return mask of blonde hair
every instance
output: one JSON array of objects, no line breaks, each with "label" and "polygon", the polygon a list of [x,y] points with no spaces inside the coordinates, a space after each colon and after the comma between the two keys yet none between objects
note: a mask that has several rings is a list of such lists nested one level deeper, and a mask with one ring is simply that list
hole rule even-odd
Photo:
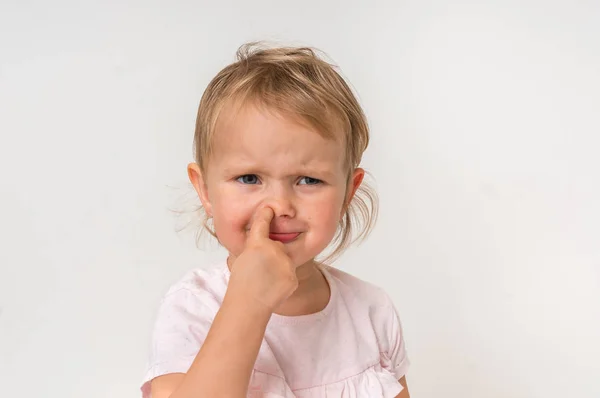
[{"label": "blonde hair", "polygon": [[[342,139],[346,146],[346,160],[350,178],[354,169],[359,166],[363,153],[369,144],[369,130],[365,115],[352,91],[333,65],[318,57],[317,50],[306,47],[283,47],[269,48],[257,43],[248,43],[238,49],[235,62],[222,69],[207,86],[199,104],[194,139],[194,159],[203,172],[212,151],[212,144],[219,115],[225,106],[231,105],[234,100],[238,105],[252,102],[304,122],[328,139]],[[376,192],[363,182],[349,204],[345,203],[346,209],[332,243],[335,247],[326,260],[337,258],[352,242],[364,240],[371,231],[377,216],[378,205]],[[209,225],[207,214],[203,212],[204,226],[211,235],[216,235]]]}]

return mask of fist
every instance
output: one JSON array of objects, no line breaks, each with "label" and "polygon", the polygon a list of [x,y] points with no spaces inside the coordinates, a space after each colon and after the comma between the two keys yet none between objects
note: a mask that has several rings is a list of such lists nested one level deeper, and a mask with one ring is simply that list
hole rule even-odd
[{"label": "fist", "polygon": [[247,300],[246,304],[251,304],[250,300],[256,302],[257,305],[263,306],[271,313],[293,293],[298,288],[298,281],[296,276],[295,267],[291,259],[285,252],[283,243],[269,239],[270,224],[274,216],[273,210],[268,207],[263,207],[256,212],[252,221],[244,250],[236,259],[232,265],[231,274],[227,293],[241,300]]}]

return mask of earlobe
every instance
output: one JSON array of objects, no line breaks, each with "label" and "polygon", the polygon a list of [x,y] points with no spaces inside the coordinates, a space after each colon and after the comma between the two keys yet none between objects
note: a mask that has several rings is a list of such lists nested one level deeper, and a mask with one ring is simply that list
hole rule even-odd
[{"label": "earlobe", "polygon": [[212,217],[212,210],[208,195],[207,187],[205,182],[204,175],[202,171],[197,163],[191,163],[187,165],[188,176],[190,181],[194,187],[197,194],[208,217]]}]

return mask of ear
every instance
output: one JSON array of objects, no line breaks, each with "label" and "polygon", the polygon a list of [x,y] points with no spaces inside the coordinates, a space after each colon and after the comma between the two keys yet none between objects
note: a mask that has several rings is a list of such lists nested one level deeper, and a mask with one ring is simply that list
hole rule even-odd
[{"label": "ear", "polygon": [[202,171],[197,163],[191,163],[187,165],[188,176],[190,181],[194,187],[205,211],[208,217],[212,217],[212,209],[208,194],[206,183]]},{"label": "ear", "polygon": [[343,217],[355,194],[364,179],[365,173],[364,169],[360,168],[356,168],[350,178],[348,185],[347,192],[341,216]]}]

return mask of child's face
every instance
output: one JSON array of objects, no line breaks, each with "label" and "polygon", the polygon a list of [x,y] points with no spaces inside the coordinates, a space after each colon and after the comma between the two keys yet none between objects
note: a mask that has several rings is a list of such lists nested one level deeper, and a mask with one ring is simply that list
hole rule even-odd
[{"label": "child's face", "polygon": [[221,244],[235,257],[243,251],[248,231],[254,214],[259,207],[266,205],[273,209],[274,215],[270,232],[270,239],[283,241],[287,252],[297,266],[307,263],[325,249],[334,236],[345,207],[362,181],[364,170],[356,169],[350,176],[346,167],[345,150],[342,139],[335,141],[324,138],[312,129],[272,112],[252,106],[246,106],[235,115],[223,114],[216,128],[213,151],[208,159],[203,176],[195,163],[189,166],[190,177],[208,214],[212,216],[215,232]]}]

